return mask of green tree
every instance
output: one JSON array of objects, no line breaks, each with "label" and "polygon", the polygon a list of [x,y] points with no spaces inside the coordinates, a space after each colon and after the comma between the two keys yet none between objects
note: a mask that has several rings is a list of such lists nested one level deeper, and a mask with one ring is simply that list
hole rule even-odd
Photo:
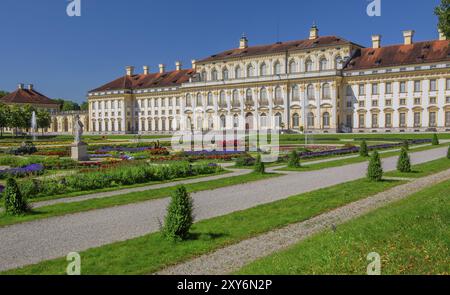
[{"label": "green tree", "polygon": [[450,38],[450,0],[441,0],[441,4],[437,7],[435,9],[435,13],[438,17],[439,23],[438,22],[438,27],[444,34],[447,38]]},{"label": "green tree", "polygon": [[7,105],[0,103],[0,136],[4,137],[3,136],[4,128],[8,127],[8,125],[10,114],[10,109]]},{"label": "green tree", "polygon": [[254,172],[262,174],[266,173],[265,172],[265,165],[262,161],[261,159],[261,155],[259,153],[256,158],[255,164],[254,167]]},{"label": "green tree", "polygon": [[26,200],[22,195],[16,182],[13,178],[8,178],[6,186],[4,193],[4,206],[6,215],[11,215],[15,216],[22,215],[30,210]]},{"label": "green tree", "polygon": [[0,90],[0,98],[1,98],[9,94],[9,92]]},{"label": "green tree", "polygon": [[18,106],[15,105],[10,108],[10,112],[7,124],[9,128],[14,129],[14,133],[17,137],[19,127],[20,128],[22,128],[23,123],[24,113],[23,109]]},{"label": "green tree", "polygon": [[83,102],[80,106],[80,110],[85,111],[87,111],[89,109],[89,105],[88,102],[84,101],[86,102]]},{"label": "green tree", "polygon": [[299,168],[301,166],[300,163],[300,158],[297,152],[298,151],[293,150],[289,155],[288,163],[288,167],[291,168]]},{"label": "green tree", "polygon": [[185,240],[189,235],[189,231],[192,225],[194,220],[193,213],[193,201],[189,194],[184,186],[179,186],[171,197],[171,201],[168,207],[164,225],[162,229],[163,235],[169,240],[174,241],[178,241]]},{"label": "green tree", "polygon": [[372,181],[377,181],[377,182],[382,180],[383,172],[381,161],[379,155],[377,151],[374,151],[371,156],[368,168],[367,174],[367,178]]},{"label": "green tree", "polygon": [[37,119],[37,124],[38,128],[42,128],[41,129],[42,134],[44,134],[44,129],[49,128],[51,124],[51,117],[49,112],[45,110],[41,109],[39,110],[38,110],[36,115]]},{"label": "green tree", "polygon": [[80,110],[80,106],[76,103],[71,101],[65,101],[63,102],[62,111],[76,111]]},{"label": "green tree", "polygon": [[433,134],[432,143],[432,145],[439,145],[439,140],[437,134]]},{"label": "green tree", "polygon": [[400,155],[398,159],[397,166],[397,170],[400,172],[407,173],[411,172],[411,165],[410,158],[406,149],[402,147]]},{"label": "green tree", "polygon": [[368,157],[369,156],[367,143],[366,142],[364,139],[361,143],[359,151],[360,156],[364,157]]}]

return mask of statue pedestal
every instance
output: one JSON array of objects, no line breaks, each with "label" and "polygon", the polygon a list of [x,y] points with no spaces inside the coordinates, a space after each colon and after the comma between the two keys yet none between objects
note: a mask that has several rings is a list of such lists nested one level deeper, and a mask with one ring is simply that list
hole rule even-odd
[{"label": "statue pedestal", "polygon": [[71,150],[71,158],[76,161],[85,161],[89,160],[88,151],[88,145],[82,142],[80,142],[80,143],[72,145]]}]

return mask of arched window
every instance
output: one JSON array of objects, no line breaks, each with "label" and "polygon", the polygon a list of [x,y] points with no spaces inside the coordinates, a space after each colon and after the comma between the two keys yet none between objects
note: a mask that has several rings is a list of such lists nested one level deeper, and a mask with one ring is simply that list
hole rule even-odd
[{"label": "arched window", "polygon": [[228,80],[229,78],[229,72],[227,68],[224,68],[222,72],[222,79],[224,80]]},{"label": "arched window", "polygon": [[298,85],[294,85],[292,88],[292,101],[300,101],[300,93]]},{"label": "arched window", "polygon": [[208,116],[208,129],[210,130],[214,129],[214,120],[212,116]]},{"label": "arched window", "polygon": [[340,55],[339,55],[335,57],[335,68],[338,69],[342,69],[343,63],[342,65],[343,61]]},{"label": "arched window", "polygon": [[220,116],[221,128],[226,128],[226,117],[225,115],[222,115]]},{"label": "arched window", "polygon": [[187,107],[191,107],[192,105],[192,101],[191,96],[192,95],[188,94],[186,96],[186,105]]},{"label": "arched window", "polygon": [[267,74],[267,67],[265,63],[263,62],[260,67],[260,75],[262,76],[266,76]]},{"label": "arched window", "polygon": [[208,94],[207,100],[207,104],[208,106],[212,106],[214,105],[213,96],[213,95],[210,91]]},{"label": "arched window", "polygon": [[274,67],[274,74],[276,75],[280,75],[281,73],[281,66],[280,62],[276,61],[278,62],[275,62]]},{"label": "arched window", "polygon": [[282,105],[283,103],[283,95],[281,87],[279,87],[279,86],[275,88],[275,104],[278,105]]},{"label": "arched window", "polygon": [[314,127],[314,114],[311,112],[309,112],[307,116],[307,126],[310,127]]},{"label": "arched window", "polygon": [[235,69],[235,78],[238,79],[242,77],[242,72],[240,67],[238,65]]},{"label": "arched window", "polygon": [[331,98],[331,94],[330,85],[328,83],[324,83],[322,87],[322,99],[329,99]]},{"label": "arched window", "polygon": [[299,116],[296,112],[295,115],[294,113],[292,117],[293,127],[294,127],[298,128],[299,126]]},{"label": "arched window", "polygon": [[307,95],[308,99],[312,100],[315,99],[315,93],[314,86],[311,84],[310,83],[307,87]]},{"label": "arched window", "polygon": [[260,116],[260,126],[263,128],[267,128],[267,115],[264,113],[263,112]]},{"label": "arched window", "polygon": [[239,95],[238,90],[234,90],[232,96],[232,106],[235,107],[239,107],[240,105],[239,99]]},{"label": "arched window", "polygon": [[328,112],[324,112],[326,113],[323,113],[323,127],[328,128],[330,125],[330,114]]},{"label": "arched window", "polygon": [[247,77],[253,77],[255,76],[254,69],[253,65],[251,63],[249,66],[248,64],[247,71]]},{"label": "arched window", "polygon": [[207,75],[206,71],[203,71],[201,74],[201,80],[203,81],[207,81]]},{"label": "arched window", "polygon": [[218,79],[218,74],[216,69],[213,69],[211,73],[211,80],[213,81],[217,81]]},{"label": "arched window", "polygon": [[312,60],[308,58],[305,63],[305,70],[306,72],[310,72],[313,71],[313,64]]},{"label": "arched window", "polygon": [[251,89],[247,89],[246,91],[246,95],[245,104],[249,105],[253,105],[253,91]]},{"label": "arched window", "polygon": [[234,128],[238,128],[239,126],[239,115],[237,114],[236,113],[233,117],[233,126]]},{"label": "arched window", "polygon": [[321,71],[329,69],[328,68],[328,62],[326,58],[321,58],[320,61],[320,69]]},{"label": "arched window", "polygon": [[198,116],[197,119],[197,128],[198,130],[203,129],[203,118],[200,116]]},{"label": "arched window", "polygon": [[201,93],[197,94],[196,103],[197,106],[199,107],[203,106],[203,99],[201,94],[199,94]]},{"label": "arched window", "polygon": [[268,106],[269,104],[267,92],[266,88],[262,88],[260,91],[260,106]]},{"label": "arched window", "polygon": [[226,97],[225,95],[225,91],[221,91],[220,94],[219,103],[220,107],[225,108],[227,107]]},{"label": "arched window", "polygon": [[289,72],[292,73],[297,73],[298,71],[297,63],[293,60],[292,60],[289,65]]},{"label": "arched window", "polygon": [[281,128],[282,126],[282,117],[281,113],[276,113],[275,116],[275,127],[277,128]]}]

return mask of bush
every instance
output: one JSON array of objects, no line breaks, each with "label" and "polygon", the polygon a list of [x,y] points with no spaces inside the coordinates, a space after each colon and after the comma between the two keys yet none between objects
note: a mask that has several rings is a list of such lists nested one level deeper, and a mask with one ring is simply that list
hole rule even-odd
[{"label": "bush", "polygon": [[367,178],[372,181],[380,181],[382,180],[383,172],[381,161],[379,155],[377,151],[374,151],[370,159],[370,160],[367,173]]},{"label": "bush", "polygon": [[288,165],[289,168],[299,168],[301,166],[300,163],[300,159],[298,153],[294,150],[289,154]]},{"label": "bush", "polygon": [[364,139],[361,143],[359,151],[360,156],[364,157],[368,157],[369,156],[367,143],[366,142]]},{"label": "bush", "polygon": [[192,225],[194,220],[193,213],[193,201],[189,194],[184,186],[179,186],[171,197],[171,201],[167,209],[167,214],[165,218],[164,226],[162,230],[164,237],[172,241],[178,241],[185,240],[189,235],[189,230]]},{"label": "bush", "polygon": [[9,151],[10,154],[19,155],[32,154],[37,152],[37,149],[33,143],[29,141],[25,142],[23,142],[19,148],[14,148]]},{"label": "bush", "polygon": [[447,158],[450,159],[450,146],[449,146],[447,154]]},{"label": "bush", "polygon": [[439,145],[439,140],[437,134],[434,134],[432,140],[432,145]]},{"label": "bush", "polygon": [[408,140],[404,140],[403,143],[402,147],[408,151],[409,149],[409,141]]},{"label": "bush", "polygon": [[407,173],[411,172],[411,167],[410,158],[406,149],[403,147],[401,150],[400,156],[397,163],[397,170],[400,172]]},{"label": "bush", "polygon": [[261,155],[259,153],[258,155],[255,162],[254,172],[262,174],[266,173],[265,172],[265,165],[262,161],[261,159]]},{"label": "bush", "polygon": [[235,161],[236,166],[241,167],[246,167],[253,166],[255,163],[255,159],[250,156],[246,155],[236,158],[236,163]]},{"label": "bush", "polygon": [[16,182],[13,178],[8,178],[5,190],[3,194],[4,196],[4,203],[5,213],[8,215],[18,216],[23,214],[29,211],[29,207],[26,200],[22,195]]}]

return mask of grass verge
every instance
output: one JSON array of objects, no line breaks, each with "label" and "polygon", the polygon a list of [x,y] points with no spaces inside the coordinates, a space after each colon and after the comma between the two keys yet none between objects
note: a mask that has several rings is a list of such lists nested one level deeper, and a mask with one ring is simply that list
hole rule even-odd
[{"label": "grass verge", "polygon": [[328,230],[304,241],[291,248],[256,261],[241,269],[237,274],[288,274],[292,275],[301,274],[365,274],[368,262],[366,258],[369,253],[376,252],[381,256],[381,274],[450,274],[450,193],[450,180],[432,187],[424,190],[413,195],[408,198],[368,214],[338,227],[337,232]]}]

